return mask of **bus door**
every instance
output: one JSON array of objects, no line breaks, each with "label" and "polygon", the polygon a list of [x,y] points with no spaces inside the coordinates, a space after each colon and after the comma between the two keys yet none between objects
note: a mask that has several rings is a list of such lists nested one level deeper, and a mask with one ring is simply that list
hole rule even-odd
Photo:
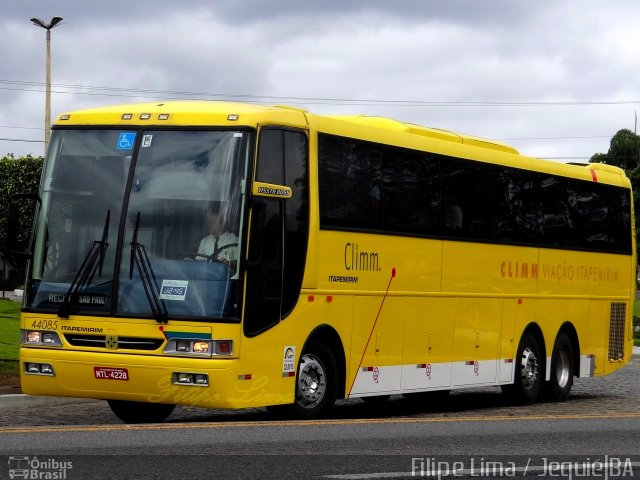
[{"label": "bus door", "polygon": [[308,237],[308,171],[307,138],[305,132],[282,128],[266,127],[260,131],[251,216],[244,321],[244,334],[250,337],[255,336],[277,324],[293,310],[299,296],[304,272]]}]

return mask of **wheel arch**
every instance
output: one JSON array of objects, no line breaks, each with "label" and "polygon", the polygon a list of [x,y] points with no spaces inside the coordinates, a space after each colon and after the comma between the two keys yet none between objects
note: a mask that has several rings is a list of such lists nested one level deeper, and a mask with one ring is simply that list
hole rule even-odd
[{"label": "wheel arch", "polygon": [[543,381],[545,377],[547,369],[547,348],[544,335],[542,330],[540,326],[535,322],[531,322],[524,328],[521,334],[519,342],[528,334],[533,335],[538,343],[540,350],[542,367]]},{"label": "wheel arch", "polygon": [[333,327],[327,324],[322,324],[312,330],[306,340],[302,349],[302,353],[306,350],[308,345],[312,343],[318,343],[324,346],[330,350],[334,356],[336,364],[337,383],[338,387],[337,394],[337,399],[342,399],[345,397],[346,379],[346,358],[343,345],[339,335]]}]

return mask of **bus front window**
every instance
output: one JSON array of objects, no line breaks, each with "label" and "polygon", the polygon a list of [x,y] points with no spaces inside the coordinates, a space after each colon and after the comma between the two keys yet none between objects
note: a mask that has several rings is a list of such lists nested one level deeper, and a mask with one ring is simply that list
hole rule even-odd
[{"label": "bus front window", "polygon": [[58,130],[53,132],[50,148],[42,181],[42,203],[37,220],[32,267],[32,278],[27,292],[27,306],[34,309],[57,310],[66,301],[71,283],[81,269],[82,264],[99,249],[95,243],[105,239],[91,268],[77,291],[78,295],[75,301],[77,309],[93,311],[109,311],[110,307],[114,269],[115,247],[118,236],[118,226],[128,171],[131,163],[133,144],[123,149],[122,139],[130,139],[133,134],[109,130]]},{"label": "bus front window", "polygon": [[64,319],[71,314],[92,314],[154,317],[159,320],[197,317],[239,319],[239,264],[243,215],[244,189],[248,160],[249,132],[202,130],[159,131],[90,129],[60,129],[54,131],[43,177],[41,192],[42,203],[37,218],[27,302],[29,309],[56,313]]},{"label": "bus front window", "polygon": [[[151,316],[161,321],[167,318],[186,317],[238,318],[238,272],[243,200],[241,184],[245,177],[247,133],[223,131],[159,131],[144,132],[135,168],[126,216],[119,284],[118,313]],[[156,285],[159,294],[150,293],[145,285]]]}]

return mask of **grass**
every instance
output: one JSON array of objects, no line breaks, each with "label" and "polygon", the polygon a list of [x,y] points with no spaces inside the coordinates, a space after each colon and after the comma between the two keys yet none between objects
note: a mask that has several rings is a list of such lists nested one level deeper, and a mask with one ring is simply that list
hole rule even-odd
[{"label": "grass", "polygon": [[18,357],[19,335],[19,325],[20,303],[9,300],[0,298],[0,360],[17,361]]},{"label": "grass", "polygon": [[20,303],[6,299],[0,298],[0,387],[5,386],[10,386],[14,387],[19,385],[19,371],[18,360]]}]

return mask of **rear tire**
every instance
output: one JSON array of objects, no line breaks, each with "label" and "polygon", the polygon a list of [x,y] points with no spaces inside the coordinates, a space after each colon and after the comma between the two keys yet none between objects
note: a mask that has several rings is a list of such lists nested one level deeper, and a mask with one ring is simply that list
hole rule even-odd
[{"label": "rear tire", "polygon": [[503,393],[509,397],[515,404],[526,405],[534,403],[537,399],[540,390],[543,370],[542,357],[538,342],[535,336],[530,333],[526,333],[521,339],[517,352],[515,369],[514,384],[502,386]]},{"label": "rear tire", "polygon": [[126,423],[132,424],[147,423],[159,423],[163,421],[173,412],[175,405],[155,403],[138,402],[115,400],[108,400],[109,406],[115,415],[121,420]]},{"label": "rear tire", "polygon": [[573,346],[568,336],[561,332],[556,339],[553,350],[551,362],[550,377],[550,381],[545,384],[545,390],[546,396],[549,400],[560,402],[566,401],[570,394],[573,383],[573,379],[575,370],[574,363]]}]

